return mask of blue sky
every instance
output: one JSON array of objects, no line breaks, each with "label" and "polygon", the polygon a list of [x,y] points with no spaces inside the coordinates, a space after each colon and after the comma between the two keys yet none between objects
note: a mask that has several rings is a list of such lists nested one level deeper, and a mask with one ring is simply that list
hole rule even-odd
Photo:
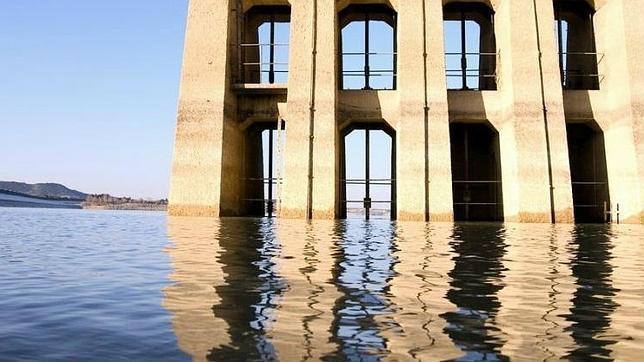
[{"label": "blue sky", "polygon": [[187,4],[187,0],[0,0],[0,130],[0,179],[30,182],[58,182],[85,192],[155,198],[167,196]]},{"label": "blue sky", "polygon": [[[167,197],[176,114],[176,107],[188,0],[0,0],[0,103],[0,180],[31,182],[57,182],[88,193],[109,193],[113,195],[152,198]],[[392,52],[391,29],[383,22],[373,22],[371,52]],[[345,39],[361,42],[364,36],[364,23],[349,25],[343,33]],[[355,151],[348,162],[362,169],[359,157],[363,157],[360,136],[346,146]],[[372,68],[390,69],[393,61],[391,55],[372,56]],[[391,146],[386,139],[372,139],[377,152],[388,153]],[[388,76],[372,78],[373,86],[389,88],[392,78]],[[278,24],[276,42],[282,43],[288,40],[288,28]],[[361,57],[344,59],[349,69],[361,69]],[[460,39],[458,28],[447,26],[446,35],[451,39]],[[362,88],[361,79],[353,77],[348,88]],[[344,52],[362,52],[365,46],[345,47]],[[287,56],[277,53],[277,62],[287,61]],[[386,167],[373,172],[389,173]],[[461,45],[446,46],[459,51]]]}]

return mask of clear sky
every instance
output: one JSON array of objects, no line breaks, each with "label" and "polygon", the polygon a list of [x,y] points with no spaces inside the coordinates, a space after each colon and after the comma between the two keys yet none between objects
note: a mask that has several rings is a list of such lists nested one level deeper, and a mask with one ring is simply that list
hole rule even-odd
[{"label": "clear sky", "polygon": [[[0,180],[30,182],[58,182],[83,192],[150,198],[167,198],[176,115],[176,107],[188,0],[0,0]],[[372,22],[370,52],[382,52],[390,54],[371,56],[372,67],[382,69],[393,68],[392,29],[383,22]],[[344,39],[355,44],[344,47],[344,52],[364,52],[364,23],[349,25],[343,32]],[[363,141],[361,136],[348,141],[347,148],[352,155],[347,161],[362,171]],[[449,23],[446,32],[448,51],[460,51],[460,28]],[[389,73],[372,77],[372,86],[390,88],[393,78]],[[375,152],[390,152],[391,145],[387,139],[373,137]],[[362,69],[364,58],[349,56],[345,58],[347,69]],[[365,84],[361,77],[345,77],[345,87],[361,89]],[[276,42],[288,42],[288,27],[279,25]],[[448,58],[448,67],[460,62],[460,58]],[[374,168],[374,172],[388,174],[388,167]],[[479,38],[476,30],[467,35]],[[275,61],[288,61],[286,55]]]},{"label": "clear sky", "polygon": [[1,0],[0,5],[0,179],[30,182],[58,182],[83,192],[155,198],[167,197],[176,112],[176,108],[187,5],[186,0]]}]

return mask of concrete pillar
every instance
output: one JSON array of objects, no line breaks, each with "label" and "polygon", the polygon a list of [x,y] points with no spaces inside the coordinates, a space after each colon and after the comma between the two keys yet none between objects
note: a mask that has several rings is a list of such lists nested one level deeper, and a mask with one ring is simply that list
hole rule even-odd
[{"label": "concrete pillar", "polygon": [[644,60],[642,56],[644,53],[644,32],[642,32],[641,19],[641,14],[644,7],[644,0],[633,0],[629,1],[621,0],[624,7],[622,18],[624,22],[624,36],[627,41],[625,45],[626,46],[629,74],[629,87],[631,94],[631,106],[633,130],[633,141],[635,144],[634,154],[636,158],[637,172],[635,176],[639,186],[639,208],[637,204],[637,196],[634,200],[632,207],[625,216],[625,222],[644,223]]},{"label": "concrete pillar", "polygon": [[[549,155],[552,178],[554,212],[557,222],[572,222],[572,202],[565,122],[555,39],[552,30],[554,19],[552,3],[537,1],[539,34],[537,32],[532,1],[506,1],[499,5],[496,16],[498,41],[500,52],[500,90],[507,105],[505,117],[498,124],[502,165],[504,209],[506,221],[533,222],[549,222],[551,218],[551,203],[549,173]],[[539,35],[542,54],[543,84],[548,126],[546,131],[542,101],[541,82],[537,36]],[[550,148],[549,153],[545,136],[549,137]]]},{"label": "concrete pillar", "polygon": [[228,58],[229,54],[228,37],[234,30],[234,19],[229,0],[190,0],[183,68],[179,99],[178,114],[169,201],[169,213],[175,215],[187,214],[216,216],[235,212],[240,192],[239,159],[242,137],[234,122],[235,99],[230,92]]},{"label": "concrete pillar", "polygon": [[[315,2],[307,0],[293,0],[291,11],[291,27],[289,87],[286,123],[285,181],[282,196],[282,207],[280,216],[290,218],[302,218],[306,216],[309,158],[311,87],[315,86],[313,168],[313,217],[318,218],[334,218],[336,201],[336,135],[335,118],[337,85],[336,84],[336,8],[334,0],[317,0],[317,28],[312,30]],[[312,84],[312,38],[317,30],[317,53],[315,57],[315,85]]]},{"label": "concrete pillar", "polygon": [[624,1],[606,1],[598,7],[594,18],[598,53],[603,53],[603,58],[599,65],[599,73],[604,75],[599,91],[590,93],[586,97],[590,99],[593,116],[604,132],[610,196],[614,209],[619,202],[621,222],[643,223],[644,197],[644,141],[644,63],[641,56],[644,51],[644,35],[641,30],[641,22],[639,18],[644,1],[640,0]]},{"label": "concrete pillar", "polygon": [[399,3],[397,18],[398,55],[397,60],[397,86],[399,97],[399,117],[396,127],[396,152],[397,220],[414,220],[421,221],[425,220],[425,201],[426,197],[425,182],[425,141],[424,105],[425,89],[423,46],[423,0],[410,0]]},{"label": "concrete pillar", "polygon": [[442,3],[438,1],[424,0],[426,17],[425,30],[427,35],[426,44],[427,48],[428,110],[429,123],[428,128],[428,172],[429,176],[428,193],[429,215],[430,221],[453,221],[453,207],[451,161],[451,155],[449,125],[449,118],[445,72],[445,54],[443,38],[443,12]]}]

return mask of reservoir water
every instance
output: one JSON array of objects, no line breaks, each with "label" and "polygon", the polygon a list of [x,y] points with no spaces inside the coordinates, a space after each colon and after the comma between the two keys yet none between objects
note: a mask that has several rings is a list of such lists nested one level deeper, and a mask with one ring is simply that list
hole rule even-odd
[{"label": "reservoir water", "polygon": [[381,360],[542,360],[569,359],[639,360],[644,354],[644,227],[640,225],[583,225],[400,223],[355,220],[306,222],[294,220],[167,218],[164,213],[0,208],[0,361],[151,360],[291,361],[320,360],[376,361]]}]

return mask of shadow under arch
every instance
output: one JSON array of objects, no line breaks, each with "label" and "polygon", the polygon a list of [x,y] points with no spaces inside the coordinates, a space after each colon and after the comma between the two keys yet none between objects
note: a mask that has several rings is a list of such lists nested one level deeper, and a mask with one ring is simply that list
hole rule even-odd
[{"label": "shadow under arch", "polygon": [[449,124],[450,130],[451,160],[454,207],[454,216],[456,221],[503,221],[504,217],[502,185],[502,176],[500,152],[499,133],[488,121],[469,122],[463,121],[454,121]]},{"label": "shadow under arch", "polygon": [[504,268],[503,261],[507,246],[504,240],[505,227],[501,224],[455,224],[453,232],[451,245],[454,255],[454,268],[448,275],[453,279],[450,283],[451,287],[446,296],[448,300],[454,304],[457,309],[440,315],[447,323],[444,331],[452,340],[456,347],[460,348],[465,355],[461,359],[468,360],[510,360],[500,352],[505,342],[501,336],[502,332],[495,324],[495,318],[502,305],[497,295],[503,287]]},{"label": "shadow under arch", "polygon": [[[340,185],[339,206],[339,218],[347,219],[349,215],[349,205],[352,204],[356,206],[362,203],[365,218],[369,219],[372,215],[371,209],[375,202],[389,207],[389,220],[395,220],[397,215],[396,200],[396,132],[385,120],[375,121],[352,122],[340,130],[340,164],[339,181]],[[373,171],[371,155],[371,136],[374,132],[384,132],[390,142],[389,161],[388,165],[390,170],[388,178],[372,178]],[[364,166],[363,174],[361,169],[357,173],[361,177],[348,177],[355,172],[349,169],[347,159],[348,155],[347,142],[347,137],[355,131],[364,131],[364,163],[359,166]],[[373,187],[389,187],[389,200],[371,200]],[[361,192],[356,189],[365,188],[362,192],[363,200],[354,200],[347,190],[354,187],[356,195]],[[386,160],[380,160],[380,165]]]}]

